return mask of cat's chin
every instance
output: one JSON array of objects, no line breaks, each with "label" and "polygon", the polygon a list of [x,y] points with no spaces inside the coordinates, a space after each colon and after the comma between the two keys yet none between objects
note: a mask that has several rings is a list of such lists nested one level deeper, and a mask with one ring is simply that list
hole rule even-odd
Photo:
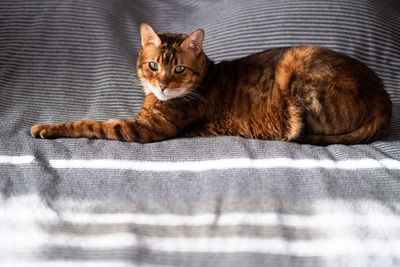
[{"label": "cat's chin", "polygon": [[172,99],[181,97],[187,94],[186,90],[182,90],[176,93],[170,94],[166,93],[162,93],[158,91],[152,91],[152,92],[156,97],[158,99],[161,101],[166,101]]},{"label": "cat's chin", "polygon": [[175,96],[170,96],[163,94],[157,94],[153,93],[156,97],[157,99],[161,101],[165,101],[175,98]]},{"label": "cat's chin", "polygon": [[183,88],[182,89],[178,91],[176,90],[172,91],[168,91],[168,88],[165,93],[162,93],[161,90],[152,86],[147,83],[144,83],[144,90],[146,95],[150,93],[153,93],[156,98],[161,101],[165,101],[185,96],[188,92],[187,93],[187,89]]}]

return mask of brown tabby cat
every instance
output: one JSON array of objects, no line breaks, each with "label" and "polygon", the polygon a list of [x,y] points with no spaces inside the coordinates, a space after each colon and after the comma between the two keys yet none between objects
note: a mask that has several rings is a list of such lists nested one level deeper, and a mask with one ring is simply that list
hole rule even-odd
[{"label": "brown tabby cat", "polygon": [[183,34],[157,33],[147,24],[143,23],[140,27],[142,48],[137,63],[137,73],[146,94],[145,102],[137,117],[133,120],[109,121],[105,122],[85,121],[70,122],[53,125],[39,124],[31,128],[31,136],[45,138],[68,137],[77,138],[81,137],[107,139],[145,143],[158,141],[176,137],[233,135],[259,139],[292,141],[315,144],[326,144],[337,143],[350,144],[370,142],[381,138],[387,133],[391,117],[391,101],[384,89],[381,80],[367,67],[355,59],[320,47],[306,46],[272,49],[232,61],[224,61],[215,65],[204,53],[202,47],[205,32],[200,28],[188,36]]}]

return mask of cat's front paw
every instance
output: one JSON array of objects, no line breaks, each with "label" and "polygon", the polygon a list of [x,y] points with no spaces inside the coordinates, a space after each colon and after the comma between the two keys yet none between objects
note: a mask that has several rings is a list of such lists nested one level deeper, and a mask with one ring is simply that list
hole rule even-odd
[{"label": "cat's front paw", "polygon": [[31,129],[31,135],[36,138],[39,137],[43,138],[47,138],[50,137],[50,128],[53,126],[46,124],[40,124],[33,126]]}]

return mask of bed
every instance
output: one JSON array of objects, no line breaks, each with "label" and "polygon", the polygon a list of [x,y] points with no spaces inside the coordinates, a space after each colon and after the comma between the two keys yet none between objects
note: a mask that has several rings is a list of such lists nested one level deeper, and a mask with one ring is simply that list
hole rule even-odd
[{"label": "bed", "polygon": [[[396,0],[362,0],[226,1],[174,0],[170,1],[84,0],[78,1],[2,0],[0,7],[0,266],[297,266],[400,266],[400,2]],[[271,48],[303,44],[323,46],[354,57],[366,64],[382,78],[394,104],[390,133],[382,140],[369,144],[316,146],[286,142],[250,140],[239,137],[178,138],[149,144],[130,143],[115,141],[80,139],[41,140],[30,137],[30,127],[38,123],[54,123],[84,119],[99,120],[134,118],[142,105],[144,94],[135,74],[136,59],[140,50],[139,24],[146,21],[160,32],[189,32],[202,27],[206,33],[204,49],[208,56],[216,62],[232,59]]]}]

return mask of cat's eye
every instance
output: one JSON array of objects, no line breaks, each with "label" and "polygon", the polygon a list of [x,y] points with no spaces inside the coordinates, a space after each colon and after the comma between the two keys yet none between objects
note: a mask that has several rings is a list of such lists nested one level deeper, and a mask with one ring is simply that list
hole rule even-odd
[{"label": "cat's eye", "polygon": [[186,68],[187,67],[181,66],[176,66],[175,69],[175,73],[180,74],[184,72]]},{"label": "cat's eye", "polygon": [[149,62],[149,66],[151,70],[156,71],[159,69],[159,65],[157,63],[153,62]]}]

